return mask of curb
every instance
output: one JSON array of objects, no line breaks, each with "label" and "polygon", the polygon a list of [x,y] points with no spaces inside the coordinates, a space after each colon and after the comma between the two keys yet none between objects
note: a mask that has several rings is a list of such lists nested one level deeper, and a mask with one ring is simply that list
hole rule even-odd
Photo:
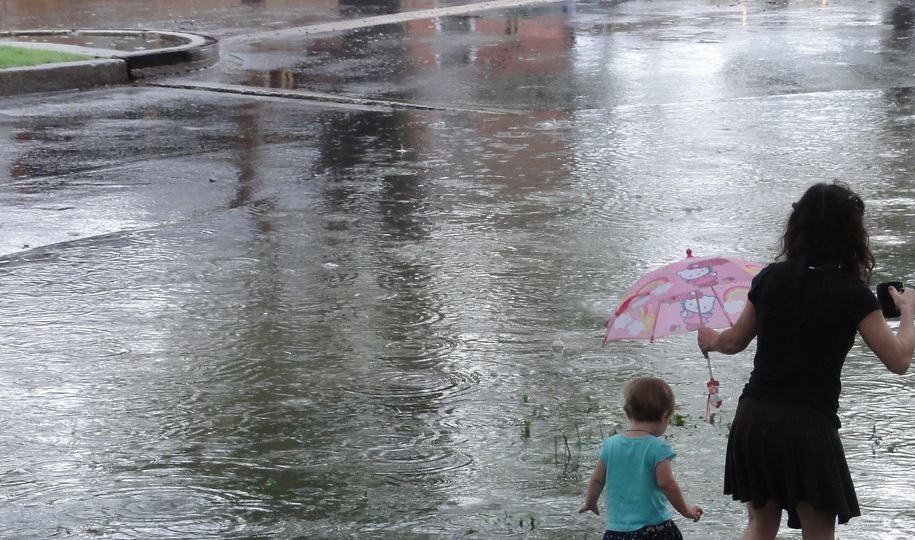
[{"label": "curb", "polygon": [[[0,44],[26,48],[52,50],[94,56],[95,60],[48,64],[16,68],[0,69],[0,96],[5,96],[123,84],[139,78],[197,70],[211,66],[219,61],[219,48],[217,39],[207,36],[180,32],[149,30],[24,30],[0,32]],[[151,35],[160,40],[169,40],[178,44],[173,46],[135,51],[128,51],[68,44],[19,40],[28,37],[46,37],[57,38],[73,36],[106,37],[114,38],[143,37]]]},{"label": "curb", "polygon": [[157,75],[191,71],[207,68],[219,62],[219,47],[217,39],[204,36],[199,36],[205,38],[204,42],[184,49],[164,50],[153,53],[138,53],[122,56],[127,63],[129,75],[133,78],[140,78]]},{"label": "curb", "polygon": [[83,61],[49,64],[25,67],[9,68],[0,71],[0,96],[9,96],[34,93],[86,88],[127,83],[130,79],[126,61],[118,59],[98,59]]}]

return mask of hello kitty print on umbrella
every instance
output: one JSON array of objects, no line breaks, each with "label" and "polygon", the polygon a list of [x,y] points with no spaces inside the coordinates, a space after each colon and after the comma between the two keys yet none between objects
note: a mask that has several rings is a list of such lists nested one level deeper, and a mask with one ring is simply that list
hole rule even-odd
[{"label": "hello kitty print on umbrella", "polygon": [[[760,263],[730,257],[693,257],[691,250],[687,249],[685,259],[647,273],[638,280],[623,294],[621,303],[607,321],[604,343],[612,340],[645,339],[654,340],[668,335],[693,331],[701,327],[722,328],[732,326],[746,305],[751,279],[765,266]],[[710,361],[706,357],[710,378],[708,382],[707,419],[711,419],[711,407],[720,407],[719,384],[713,377]]]}]

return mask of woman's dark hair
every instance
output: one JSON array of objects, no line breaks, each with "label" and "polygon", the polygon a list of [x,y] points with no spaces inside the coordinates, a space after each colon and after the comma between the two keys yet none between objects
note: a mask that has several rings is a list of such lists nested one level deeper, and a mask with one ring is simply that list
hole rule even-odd
[{"label": "woman's dark hair", "polygon": [[648,422],[655,422],[662,421],[673,413],[675,405],[673,392],[667,383],[661,379],[650,377],[642,377],[632,381],[624,388],[624,410],[628,418],[635,421]]},{"label": "woman's dark hair", "polygon": [[864,201],[844,183],[835,181],[831,184],[819,183],[810,187],[793,207],[781,240],[781,250],[777,259],[796,263],[801,268],[809,267],[829,269],[835,268],[869,283],[875,263],[873,255],[869,247],[869,238],[864,223]]}]

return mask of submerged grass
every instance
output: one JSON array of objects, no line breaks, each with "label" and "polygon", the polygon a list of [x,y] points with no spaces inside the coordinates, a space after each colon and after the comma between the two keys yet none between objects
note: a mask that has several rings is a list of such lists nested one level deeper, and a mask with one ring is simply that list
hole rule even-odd
[{"label": "submerged grass", "polygon": [[10,46],[4,45],[0,45],[0,69],[15,67],[20,67],[37,65],[49,63],[56,63],[91,59],[91,57],[82,55],[61,52],[49,50],[42,50]]}]

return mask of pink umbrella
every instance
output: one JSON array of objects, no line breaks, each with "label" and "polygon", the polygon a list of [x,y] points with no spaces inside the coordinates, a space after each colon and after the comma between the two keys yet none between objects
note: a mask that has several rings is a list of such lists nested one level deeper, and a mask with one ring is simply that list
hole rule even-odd
[{"label": "pink umbrella", "polygon": [[[733,326],[746,304],[751,280],[765,266],[760,263],[728,257],[693,257],[691,250],[687,249],[687,258],[647,273],[627,290],[620,305],[606,323],[607,331],[604,341],[632,339],[648,339],[652,342],[657,338],[673,334],[694,331],[701,327],[718,328]],[[707,384],[709,392],[709,402],[719,406],[718,383],[713,377],[710,363],[708,363],[710,380]]]}]

